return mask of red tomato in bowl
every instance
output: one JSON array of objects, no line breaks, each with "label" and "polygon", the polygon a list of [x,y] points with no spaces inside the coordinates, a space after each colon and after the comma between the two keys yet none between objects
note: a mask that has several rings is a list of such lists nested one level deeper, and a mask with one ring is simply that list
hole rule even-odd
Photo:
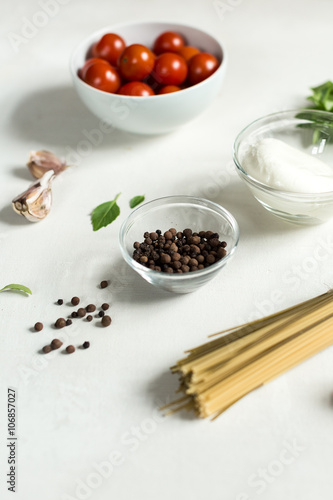
[{"label": "red tomato in bowl", "polygon": [[103,60],[101,61],[97,60],[88,66],[85,72],[84,81],[88,84],[97,89],[107,92],[113,93],[117,92],[120,87],[121,83],[121,79],[119,74],[116,68],[112,67],[110,64]]},{"label": "red tomato in bowl", "polygon": [[111,65],[116,66],[119,58],[126,46],[125,42],[122,37],[116,34],[112,33],[107,33],[95,44],[93,46],[91,50],[93,57],[101,58],[107,60]]},{"label": "red tomato in bowl", "polygon": [[99,62],[108,64],[107,61],[104,60],[99,58],[89,58],[89,60],[88,58],[81,69],[80,67],[79,73],[78,71],[79,76],[83,81],[85,78],[86,71],[89,67],[90,66],[96,62]]},{"label": "red tomato in bowl", "polygon": [[200,51],[198,48],[190,46],[185,46],[181,48],[180,49],[178,53],[185,59],[186,63],[187,62],[195,55],[200,53]]},{"label": "red tomato in bowl", "polygon": [[216,57],[211,54],[207,53],[199,53],[191,58],[188,64],[188,79],[191,85],[194,85],[206,79],[210,76],[216,71],[219,66],[219,62]]},{"label": "red tomato in bowl", "polygon": [[167,52],[162,54],[156,58],[153,75],[157,82],[163,85],[179,85],[183,83],[186,79],[188,71],[186,62],[183,57],[179,55],[174,53]]},{"label": "red tomato in bowl", "polygon": [[155,94],[151,87],[145,83],[140,81],[133,81],[128,83],[127,83],[120,88],[118,92],[118,94],[122,95],[133,96],[148,96],[155,95]]},{"label": "red tomato in bowl", "polygon": [[165,85],[167,86],[163,86],[158,93],[159,95],[162,94],[166,94],[176,92],[181,90],[181,87],[174,85]]},{"label": "red tomato in bowl", "polygon": [[169,31],[163,33],[155,40],[153,50],[155,54],[159,55],[165,52],[175,52],[175,53],[179,52],[180,48],[184,47],[185,41],[183,37],[179,34],[175,32]]},{"label": "red tomato in bowl", "polygon": [[132,81],[138,81],[142,80],[148,76],[152,71],[154,67],[155,59],[155,55],[148,48],[143,45],[138,44],[134,44],[125,48],[120,57],[118,63],[119,70],[122,77],[127,80]]}]

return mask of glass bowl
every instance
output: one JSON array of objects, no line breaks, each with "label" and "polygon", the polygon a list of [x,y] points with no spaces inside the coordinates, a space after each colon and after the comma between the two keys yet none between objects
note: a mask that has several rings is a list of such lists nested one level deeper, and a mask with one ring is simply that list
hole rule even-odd
[{"label": "glass bowl", "polygon": [[[208,200],[190,196],[180,195],[161,198],[145,203],[132,212],[122,224],[119,235],[120,248],[125,261],[148,282],[158,288],[177,293],[187,293],[192,292],[216,276],[234,254],[239,240],[239,230],[237,222],[229,212],[219,205]],[[143,241],[143,235],[146,231],[151,232],[161,229],[162,233],[173,227],[179,231],[189,228],[196,232],[210,230],[219,234],[221,240],[225,240],[227,244],[227,255],[223,258],[209,267],[201,270],[180,274],[169,274],[147,268],[133,259],[133,243],[137,241]]]},{"label": "glass bowl", "polygon": [[305,109],[298,109],[271,114],[256,120],[242,130],[235,140],[233,148],[233,158],[238,173],[259,203],[266,209],[278,217],[299,224],[315,224],[325,222],[333,215],[333,191],[318,193],[301,193],[285,191],[272,187],[257,180],[246,172],[242,165],[242,161],[249,145],[265,138],[273,138],[281,140],[305,153],[312,155],[331,166],[333,171],[333,114],[328,112]]}]

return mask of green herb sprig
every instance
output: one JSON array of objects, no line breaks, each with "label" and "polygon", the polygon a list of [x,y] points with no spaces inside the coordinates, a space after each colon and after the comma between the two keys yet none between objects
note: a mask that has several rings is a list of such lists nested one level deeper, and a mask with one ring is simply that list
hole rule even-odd
[{"label": "green herb sprig", "polygon": [[[311,96],[307,97],[307,99],[313,102],[308,108],[296,115],[297,118],[303,119],[308,121],[308,123],[302,123],[296,126],[300,128],[305,128],[313,130],[312,143],[315,144],[323,137],[331,139],[333,134],[333,84],[330,80],[318,86],[311,88],[312,92]],[[332,114],[331,116],[327,115],[323,118],[315,115],[312,110],[326,111]]]},{"label": "green herb sprig", "polygon": [[316,109],[331,112],[333,112],[333,84],[330,80],[318,86],[311,88],[313,94],[306,99],[311,101],[315,104],[310,106],[311,109]]}]

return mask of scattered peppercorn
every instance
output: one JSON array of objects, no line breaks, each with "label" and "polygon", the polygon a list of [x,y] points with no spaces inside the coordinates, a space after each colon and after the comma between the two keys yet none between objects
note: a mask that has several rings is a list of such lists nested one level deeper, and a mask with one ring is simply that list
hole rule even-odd
[{"label": "scattered peppercorn", "polygon": [[93,320],[93,316],[92,315],[88,315],[86,319],[87,319],[88,322],[91,322]]},{"label": "scattered peppercorn", "polygon": [[58,305],[62,305],[63,303],[63,299],[58,299],[57,303]]},{"label": "scattered peppercorn", "polygon": [[227,242],[219,240],[219,234],[212,231],[205,231],[195,232],[188,228],[177,232],[176,228],[171,228],[162,235],[160,229],[150,233],[144,232],[144,241],[140,243],[136,241],[133,245],[134,249],[133,255],[133,259],[148,268],[157,271],[161,271],[170,274],[192,272],[206,268],[225,257]]},{"label": "scattered peppercorn", "polygon": [[44,323],[38,322],[34,325],[34,329],[37,331],[41,331],[43,328],[43,324]]},{"label": "scattered peppercorn", "polygon": [[63,342],[58,339],[53,339],[51,343],[51,349],[54,350],[58,349],[59,348],[63,345]]},{"label": "scattered peppercorn", "polygon": [[74,318],[78,317],[78,315],[76,311],[74,311],[71,313],[71,317]]},{"label": "scattered peppercorn", "polygon": [[55,323],[55,327],[60,329],[61,328],[65,327],[66,325],[66,320],[63,318],[58,318]]},{"label": "scattered peppercorn", "polygon": [[77,305],[81,302],[80,301],[79,297],[74,296],[71,300],[72,305],[76,306]]},{"label": "scattered peppercorn", "polygon": [[77,312],[79,318],[80,317],[84,317],[86,314],[86,310],[83,308],[79,308]]},{"label": "scattered peppercorn", "polygon": [[74,352],[75,351],[75,347],[72,345],[70,345],[66,347],[66,352],[69,353],[69,354]]},{"label": "scattered peppercorn", "polygon": [[83,348],[86,349],[90,347],[90,342],[89,341],[85,341],[83,344]]},{"label": "scattered peppercorn", "polygon": [[44,346],[42,350],[45,354],[50,352],[52,349],[50,345],[45,345],[47,346]]},{"label": "scattered peppercorn", "polygon": [[102,311],[99,311],[98,315],[100,316],[98,317],[103,317],[105,313],[104,313],[103,309]]},{"label": "scattered peppercorn", "polygon": [[106,327],[110,325],[112,320],[111,321],[111,317],[107,315],[106,315],[103,317],[101,322],[104,327]]},{"label": "scattered peppercorn", "polygon": [[102,306],[101,306],[104,311],[108,310],[109,308],[109,304],[105,303],[103,303]]},{"label": "scattered peppercorn", "polygon": [[100,283],[101,288],[106,288],[108,285],[108,281],[104,280]]},{"label": "scattered peppercorn", "polygon": [[86,307],[86,311],[89,312],[94,312],[96,310],[96,306],[94,304],[90,304]]},{"label": "scattered peppercorn", "polygon": [[72,325],[72,320],[71,319],[67,319],[66,322],[66,326],[68,326]]}]

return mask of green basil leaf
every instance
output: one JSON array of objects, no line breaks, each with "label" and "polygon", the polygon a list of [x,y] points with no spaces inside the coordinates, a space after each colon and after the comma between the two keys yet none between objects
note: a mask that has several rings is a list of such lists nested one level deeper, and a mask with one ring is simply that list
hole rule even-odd
[{"label": "green basil leaf", "polygon": [[132,198],[129,203],[131,209],[135,208],[137,206],[145,200],[145,196],[143,195],[139,195]]},{"label": "green basil leaf", "polygon": [[0,293],[1,291],[10,290],[14,290],[24,292],[31,295],[32,294],[31,290],[27,287],[23,285],[19,284],[10,284],[8,285],[7,285],[1,289],[0,288]]},{"label": "green basil leaf", "polygon": [[93,226],[93,230],[96,231],[111,224],[120,214],[120,209],[116,202],[121,193],[118,193],[114,200],[109,201],[102,204],[96,207],[93,211],[91,215],[91,221]]}]

